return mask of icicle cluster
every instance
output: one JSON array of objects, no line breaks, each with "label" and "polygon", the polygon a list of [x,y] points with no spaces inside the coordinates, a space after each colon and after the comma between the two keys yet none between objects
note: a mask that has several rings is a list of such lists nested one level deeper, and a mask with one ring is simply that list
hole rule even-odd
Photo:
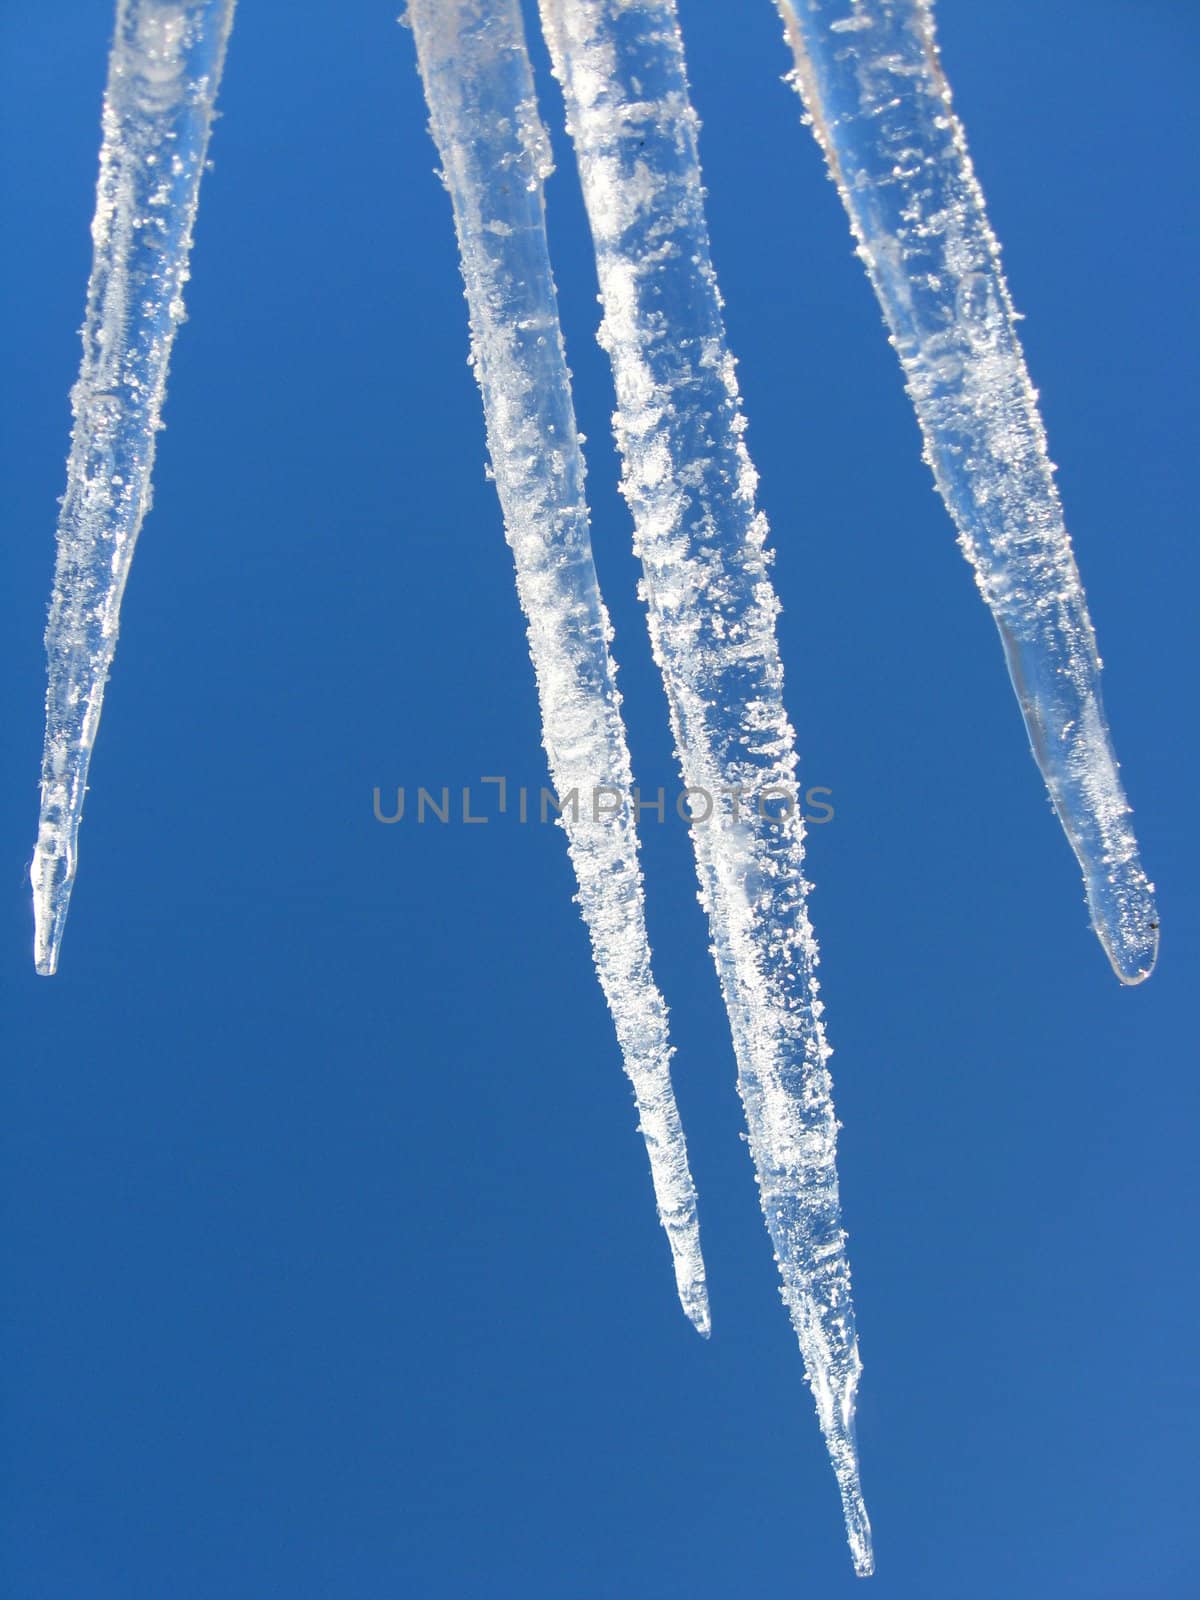
[{"label": "icicle cluster", "polygon": [[[735,1053],[762,1208],[840,1491],[855,1570],[874,1570],[853,1425],[860,1366],[835,1162],[837,1134],[806,881],[794,735],[785,712],[769,552],[705,221],[696,129],[674,0],[538,0],[565,106],[594,244],[618,408],[614,419],[654,653],[666,689],[680,769],[694,803],[691,836]],[[794,80],[838,186],[904,369],[935,478],[998,627],[1036,757],[1084,874],[1093,923],[1122,982],[1140,983],[1154,967],[1159,928],[1104,717],[1094,634],[1064,522],[999,254],[935,49],[930,0],[775,0],[794,54]],[[545,231],[543,184],[550,167],[517,0],[411,0],[409,18],[457,231],[488,442],[535,669],[545,745],[597,969],[633,1088],[683,1309],[705,1335],[710,1315],[692,1179],[671,1080],[667,1011],[651,970],[628,751],[604,605],[592,559],[584,471]],[[119,0],[104,114],[92,268],[47,643],[49,676],[39,835],[32,868],[37,971],[55,972],[72,887],[87,775],[132,555],[146,509],[170,351],[180,319],[197,195],[235,0]]]}]

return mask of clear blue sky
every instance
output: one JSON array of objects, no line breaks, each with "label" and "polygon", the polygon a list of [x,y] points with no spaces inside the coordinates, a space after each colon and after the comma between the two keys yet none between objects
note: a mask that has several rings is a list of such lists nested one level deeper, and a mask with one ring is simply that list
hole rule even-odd
[{"label": "clear blue sky", "polygon": [[[7,1050],[0,1102],[0,1590],[18,1600],[494,1600],[668,1600],[861,1594],[756,1202],[727,1036],[681,826],[644,828],[651,933],[678,1043],[678,1087],[699,1188],[716,1327],[705,1346],[680,1316],[612,1030],[592,975],[561,834],[551,827],[378,825],[371,788],[544,779],[532,679],[485,452],[449,219],[399,5],[243,0],[235,26],[148,518],[129,589],[83,829],[82,865],[59,977],[34,978],[26,869],[34,837],[47,600],[86,276],[110,10],[103,0],[6,0],[2,18],[4,406],[1,673],[7,754],[0,808],[0,969]],[[842,1138],[841,1165],[864,1357],[859,1443],[878,1547],[878,1600],[1174,1600],[1200,1592],[1195,1511],[1197,869],[1194,170],[1200,18],[1185,0],[942,0],[943,51],[1005,255],[1106,665],[1107,705],[1165,926],[1160,970],[1142,990],[1121,991],[1087,925],[1080,880],[1029,755],[994,633],[931,485],[895,359],[795,97],[778,82],[788,63],[769,0],[680,0],[702,132],[713,241],[776,549],[784,659],[806,783],[831,788],[837,817],[810,835]],[[647,648],[608,430],[611,396],[577,189],[550,80],[542,84],[561,168],[549,187],[553,244],[637,775],[645,788],[674,781],[664,705]]]}]

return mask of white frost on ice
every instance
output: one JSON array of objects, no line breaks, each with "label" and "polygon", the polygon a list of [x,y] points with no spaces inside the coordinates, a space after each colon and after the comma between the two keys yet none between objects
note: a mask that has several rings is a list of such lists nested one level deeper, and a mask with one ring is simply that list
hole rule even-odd
[{"label": "white frost on ice", "polygon": [[[731,1027],[761,1202],[842,1499],[854,1565],[860,1573],[872,1571],[870,1528],[861,1492],[853,1419],[860,1368],[835,1164],[836,1127],[816,974],[818,950],[807,912],[793,732],[784,710],[764,519],[755,506],[756,474],[746,450],[733,359],[728,353],[704,214],[697,139],[674,0],[540,0],[543,25],[564,96],[595,246],[604,312],[601,340],[612,361],[618,401],[615,428],[624,466],[623,489],[633,515],[653,648],[667,692],[684,784],[723,797],[722,815],[692,829],[701,889]],[[769,786],[788,796],[787,817],[773,822],[760,815],[757,799]]]},{"label": "white frost on ice", "polygon": [[46,641],[49,667],[39,833],[31,870],[35,919],[35,963],[40,974],[55,972],[76,869],[78,836],[89,765],[117,636],[120,605],[140,527],[150,503],[150,482],[171,346],[183,312],[182,294],[213,111],[235,0],[119,0],[103,114],[103,136],[80,376],[72,392],[74,427],[66,490],[59,519],[57,563]]},{"label": "white frost on ice", "polygon": [[699,1332],[708,1335],[709,1311],[693,1183],[671,1079],[667,1010],[652,975],[631,791],[630,762],[609,644],[611,630],[593,562],[580,446],[544,225],[543,182],[550,169],[549,143],[538,113],[518,0],[411,0],[408,13],[446,186],[452,200],[470,315],[473,365],[482,390],[490,453],[536,673],[546,750],[597,968],[635,1095],[661,1220],[670,1242],[680,1302]]},{"label": "white frost on ice", "polygon": [[998,629],[1033,751],[1066,834],[1083,871],[1091,920],[1119,980],[1133,985],[1150,976],[1160,939],[1152,886],[1142,868],[1100,696],[1100,658],[1050,462],[1036,395],[1026,367],[999,252],[938,55],[930,0],[775,0],[796,62],[793,79],[849,215],[858,247],[886,318],[924,436],[925,455]]}]

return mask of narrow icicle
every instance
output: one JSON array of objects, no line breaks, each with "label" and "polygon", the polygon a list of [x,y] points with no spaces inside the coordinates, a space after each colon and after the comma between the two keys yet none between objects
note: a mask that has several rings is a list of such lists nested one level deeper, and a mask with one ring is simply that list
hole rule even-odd
[{"label": "narrow icicle", "polygon": [[[841,1494],[854,1564],[859,1573],[872,1571],[870,1530],[861,1491],[853,1419],[860,1368],[835,1164],[836,1124],[815,970],[819,955],[807,913],[793,732],[784,711],[764,518],[755,509],[756,475],[745,448],[733,359],[727,350],[703,207],[696,133],[674,0],[540,0],[543,24],[565,100],[595,246],[604,311],[601,341],[612,359],[618,403],[615,428],[624,463],[623,489],[633,513],[654,652],[665,682],[683,780],[698,796],[691,835],[738,1062],[739,1082],[765,1218]],[[704,795],[720,802],[706,821]]]},{"label": "narrow icicle", "polygon": [[74,426],[66,489],[58,524],[58,554],[46,641],[49,671],[39,833],[31,870],[35,919],[35,963],[39,974],[55,973],[76,870],[78,836],[89,765],[118,631],[119,609],[141,523],[150,503],[150,481],[171,345],[179,322],[198,191],[235,0],[119,0],[103,115],[103,136],[80,376],[72,394]]},{"label": "narrow icicle", "polygon": [[593,562],[581,454],[544,223],[543,182],[551,169],[549,143],[539,117],[518,0],[411,0],[408,12],[445,183],[452,201],[471,322],[473,365],[482,390],[489,448],[537,679],[545,746],[601,985],[612,1014],[647,1148],[660,1218],[671,1246],[680,1302],[698,1331],[708,1336],[709,1312],[694,1189],[671,1079],[667,1010],[652,975],[631,794],[630,762],[609,644],[611,630]]},{"label": "narrow icicle", "polygon": [[795,59],[793,79],[851,220],[858,246],[892,334],[924,436],[925,454],[997,626],[1034,754],[1065,832],[1082,868],[1093,926],[1121,983],[1140,984],[1155,967],[1159,936],[1152,886],[1142,868],[1100,696],[1100,657],[1046,449],[1045,433],[1023,356],[999,251],[939,60],[929,0],[776,0]]}]

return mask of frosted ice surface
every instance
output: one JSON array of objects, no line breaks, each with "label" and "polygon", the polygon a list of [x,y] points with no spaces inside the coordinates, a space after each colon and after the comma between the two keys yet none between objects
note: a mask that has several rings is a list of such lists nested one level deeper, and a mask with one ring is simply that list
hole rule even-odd
[{"label": "frosted ice surface", "polygon": [[[549,143],[538,113],[518,0],[411,0],[408,12],[445,183],[452,201],[471,321],[473,366],[483,394],[489,448],[537,679],[545,747],[557,796],[579,795],[561,813],[597,971],[613,1017],[648,1151],[659,1214],[670,1243],[680,1301],[698,1330],[708,1335],[709,1312],[693,1183],[671,1079],[667,1011],[652,974],[631,792],[630,761],[609,645],[611,631],[592,558],[584,470],[544,225],[543,180],[550,170]],[[601,784],[625,797],[621,808],[593,802]]]},{"label": "frosted ice surface", "polygon": [[76,869],[77,841],[90,760],[117,638],[120,605],[141,523],[150,503],[150,481],[171,345],[179,322],[198,192],[234,0],[119,0],[103,114],[103,136],[80,376],[72,393],[74,424],[66,491],[59,516],[57,563],[46,641],[49,667],[39,833],[32,866],[37,971],[55,972]]},{"label": "frosted ice surface", "polygon": [[[764,519],[755,507],[756,475],[746,450],[734,364],[727,348],[704,213],[697,141],[675,8],[671,0],[540,0],[543,25],[564,95],[596,252],[604,312],[601,340],[612,361],[618,401],[615,429],[623,461],[623,490],[633,514],[653,649],[665,683],[684,783],[722,797],[720,814],[692,829],[701,889],[731,1027],[762,1206],[843,1503],[854,1565],[861,1574],[872,1570],[870,1531],[859,1480],[853,1418],[860,1367],[835,1163],[836,1127],[816,974],[818,950],[807,912],[793,732],[784,710]],[[762,818],[756,799],[770,785],[790,800],[783,821]]]},{"label": "frosted ice surface", "polygon": [[929,0],[776,0],[795,59],[794,80],[851,220],[858,247],[889,326],[925,439],[925,454],[998,629],[1033,751],[1064,829],[1082,868],[1092,922],[1119,980],[1133,985],[1150,976],[1160,938],[1153,891],[1141,864],[1101,700],[1100,658],[1047,452],[1044,429],[1020,343],[999,252],[938,55]]}]

